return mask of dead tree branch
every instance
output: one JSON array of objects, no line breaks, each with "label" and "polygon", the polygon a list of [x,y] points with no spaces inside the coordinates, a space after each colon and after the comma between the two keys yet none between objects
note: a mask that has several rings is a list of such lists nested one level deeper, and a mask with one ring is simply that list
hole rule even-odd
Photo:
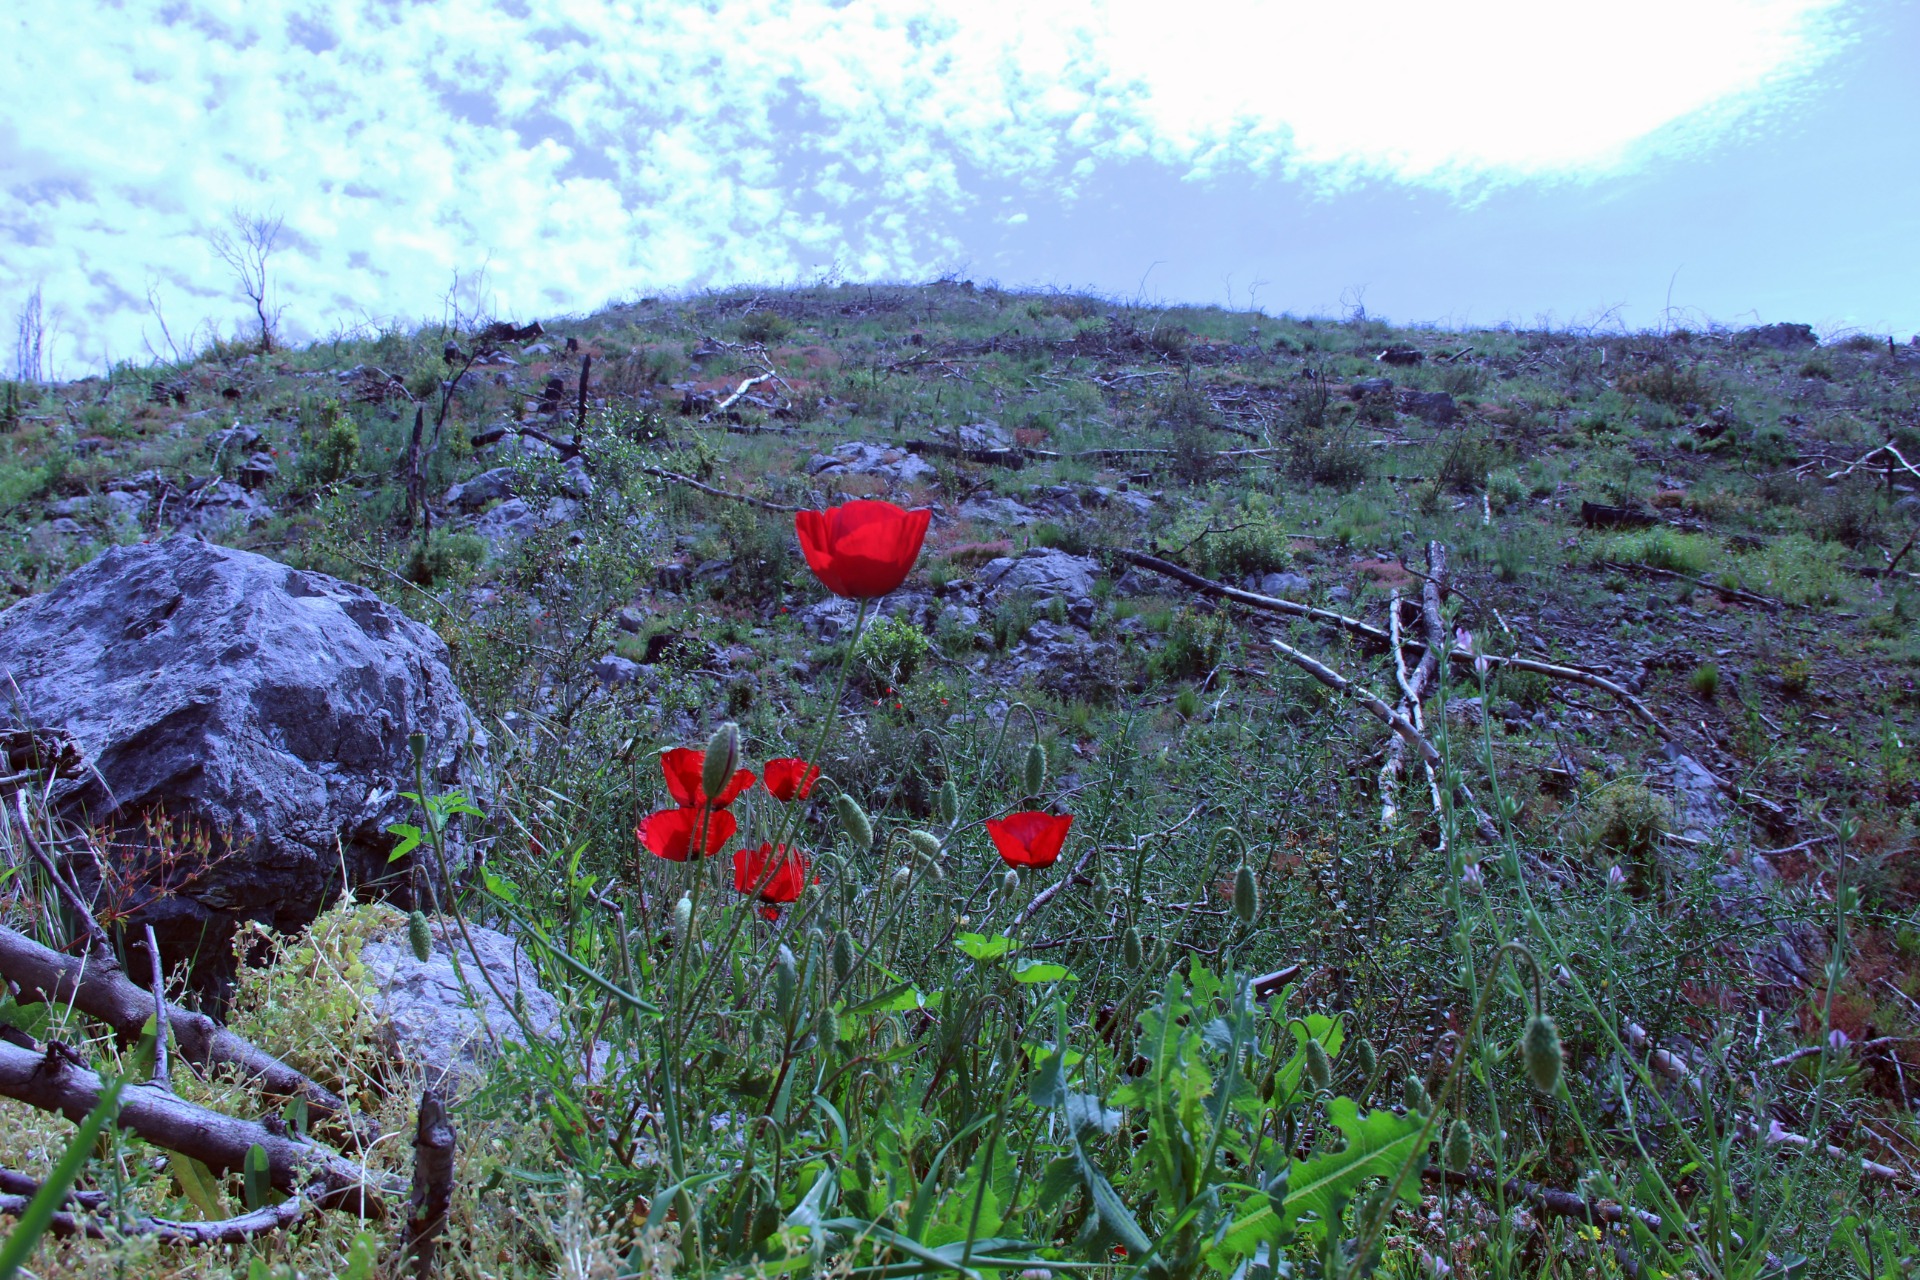
[{"label": "dead tree branch", "polygon": [[411,1260],[415,1277],[429,1277],[434,1269],[438,1237],[446,1224],[452,1198],[456,1134],[437,1092],[430,1087],[422,1093],[416,1127],[412,1181],[407,1214],[400,1231],[400,1259],[393,1274],[404,1274]]},{"label": "dead tree branch", "polygon": [[[93,1214],[113,1214],[109,1197],[97,1192],[72,1192],[64,1201],[71,1207],[55,1213],[48,1229],[55,1237],[68,1238],[79,1236],[100,1239],[109,1237],[152,1236],[162,1243],[198,1246],[238,1243],[288,1227],[308,1213],[316,1195],[310,1189],[281,1202],[230,1218],[212,1221],[178,1221],[142,1215],[96,1218]],[[0,1214],[20,1218],[40,1186],[33,1179],[5,1170],[0,1170]]]},{"label": "dead tree branch", "polygon": [[695,489],[708,495],[743,503],[771,512],[789,514],[796,512],[799,508],[775,503],[748,495],[722,490],[705,484],[691,477],[649,466],[642,466],[637,469],[646,474]]},{"label": "dead tree branch", "polygon": [[[0,925],[0,977],[18,987],[20,1002],[68,1005],[109,1025],[123,1041],[134,1041],[156,1011],[155,997],[130,980],[109,954],[80,959],[62,955],[9,928]],[[169,1005],[164,1012],[180,1053],[198,1069],[207,1070],[221,1064],[233,1065],[271,1093],[305,1098],[309,1107],[320,1113],[348,1118],[347,1104],[333,1092],[200,1013]],[[369,1118],[357,1117],[361,1125],[371,1125]]]},{"label": "dead tree branch", "polygon": [[[288,1131],[285,1126],[230,1117],[185,1101],[165,1089],[150,1083],[125,1086],[116,1123],[156,1146],[196,1158],[218,1173],[242,1169],[249,1149],[257,1145],[267,1153],[271,1185],[288,1195],[310,1195],[320,1207],[379,1214],[382,1199],[400,1195],[398,1182]],[[79,1122],[100,1102],[100,1076],[82,1066],[73,1051],[55,1041],[38,1051],[0,1041],[0,1094]]]}]

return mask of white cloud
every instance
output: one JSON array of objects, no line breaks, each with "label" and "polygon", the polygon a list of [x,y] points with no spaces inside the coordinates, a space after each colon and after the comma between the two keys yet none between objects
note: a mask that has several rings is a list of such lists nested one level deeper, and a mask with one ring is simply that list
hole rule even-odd
[{"label": "white cloud", "polygon": [[619,291],[810,275],[832,261],[855,273],[914,273],[959,256],[981,181],[1055,194],[1104,164],[1145,157],[1201,178],[1270,170],[1332,185],[1365,177],[1465,190],[1483,184],[1604,174],[1654,147],[1688,148],[1817,63],[1837,43],[1837,0],[1615,0],[1604,8],[1509,0],[1379,0],[1367,7],[1223,0],[1181,14],[1136,1],[743,0],[718,4],[511,0],[395,5],[374,0],[87,0],[20,7],[0,21],[0,74],[13,87],[0,107],[0,307],[41,283],[83,341],[68,357],[140,356],[145,289],[156,281],[174,324],[239,315],[203,237],[234,204],[280,210],[298,244],[279,264],[290,321],[320,328],[354,309],[371,316],[435,313],[452,272],[488,262],[500,309],[528,314],[592,306]]}]

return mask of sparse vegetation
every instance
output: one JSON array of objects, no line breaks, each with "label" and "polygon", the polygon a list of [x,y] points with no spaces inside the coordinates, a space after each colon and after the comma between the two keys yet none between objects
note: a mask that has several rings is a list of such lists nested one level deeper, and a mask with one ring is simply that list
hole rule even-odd
[{"label": "sparse vegetation", "polygon": [[[441,1273],[467,1277],[721,1275],[1219,1277],[1892,1277],[1915,1251],[1920,1150],[1920,881],[1908,871],[1920,832],[1920,642],[1911,550],[1919,476],[1848,462],[1920,430],[1920,353],[1863,346],[1777,353],[1714,333],[1598,336],[1507,328],[1462,335],[946,283],[720,291],[557,320],[457,387],[420,484],[433,532],[404,520],[413,407],[480,338],[472,326],[369,332],[302,349],[276,343],[268,290],[253,338],[75,384],[11,383],[0,444],[0,569],[15,596],[39,593],[116,541],[192,529],[363,585],[438,633],[492,743],[478,859],[440,909],[513,935],[559,1009],[550,1036],[503,1048],[452,1101],[460,1153]],[[232,1026],[345,1094],[389,1134],[363,1158],[405,1178],[418,1085],[380,1027],[359,946],[409,922],[390,906],[338,902],[296,938],[249,929]],[[332,1275],[391,1261],[393,1226],[331,1211],[220,1253],[126,1234],[39,1244],[42,1277]],[[863,496],[938,509],[917,567],[855,636],[798,551],[791,512]],[[765,779],[734,802],[739,836],[708,862],[656,858],[635,829],[668,804],[659,753],[703,741],[732,719],[743,764]],[[238,1213],[250,1200],[245,1173],[181,1180],[165,1151],[121,1131],[85,1154],[79,1186],[123,1214]],[[1425,654],[1430,543],[1446,549],[1439,642],[1533,665],[1440,661],[1418,706],[1429,759],[1403,737],[1282,658],[1278,640],[1397,706]],[[0,1023],[135,1080],[153,1061],[87,1017],[5,996]],[[0,921],[55,945],[71,938],[10,818],[0,839]],[[0,1099],[0,1166],[41,1176],[74,1134],[72,1122]],[[1275,572],[1308,618],[1200,594],[1123,553],[1137,550],[1234,587]],[[175,1072],[180,1097],[233,1116],[281,1116],[285,1104],[229,1077]],[[822,766],[809,799],[774,797],[772,760]],[[1033,852],[1052,828],[999,826],[1019,814],[1074,817],[1056,862]],[[1454,395],[1452,422],[1417,418],[1401,392]],[[594,358],[583,420],[571,337]],[[886,456],[864,469],[831,460],[850,441]],[[363,1159],[343,1127],[315,1122],[318,1137]],[[995,586],[1009,562],[1036,586]],[[736,865],[769,873],[750,897]]]}]

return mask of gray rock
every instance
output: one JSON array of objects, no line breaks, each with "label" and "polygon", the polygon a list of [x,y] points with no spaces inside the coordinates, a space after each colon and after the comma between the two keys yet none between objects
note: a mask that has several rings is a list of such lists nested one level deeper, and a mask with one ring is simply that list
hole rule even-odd
[{"label": "gray rock", "polygon": [[[359,955],[374,993],[372,1006],[388,1049],[436,1087],[455,1092],[506,1043],[525,1045],[529,1029],[536,1037],[557,1038],[562,1032],[560,1003],[540,985],[535,969],[510,936],[482,927],[470,926],[471,946],[455,924],[438,920],[429,926],[433,948],[424,964],[414,956],[404,927],[365,942]],[[595,1052],[595,1076],[608,1059],[606,1045]],[[501,1002],[503,993],[513,1006]]]},{"label": "gray rock", "polygon": [[537,508],[524,499],[513,497],[487,511],[474,521],[471,531],[487,542],[491,555],[498,556],[520,541],[544,529],[567,522],[577,516],[578,504],[567,498],[552,498]]},{"label": "gray rock", "polygon": [[273,516],[273,509],[247,489],[222,479],[190,492],[171,494],[161,510],[161,520],[178,531],[205,537],[234,532]]},{"label": "gray rock", "polygon": [[1043,619],[1032,622],[1021,642],[1011,651],[1013,679],[1028,680],[1059,696],[1076,700],[1098,700],[1110,695],[1117,684],[1117,646],[1095,642],[1084,629]]},{"label": "gray rock", "polygon": [[1750,349],[1757,348],[1788,351],[1818,346],[1818,339],[1811,325],[1781,322],[1741,331],[1735,338],[1737,346]]},{"label": "gray rock", "polygon": [[1270,597],[1296,599],[1304,597],[1311,592],[1311,581],[1304,574],[1273,572],[1266,574],[1259,579],[1258,592]]},{"label": "gray rock", "polygon": [[1348,586],[1338,585],[1328,589],[1328,599],[1333,603],[1346,603],[1352,599],[1352,591]]},{"label": "gray rock", "polygon": [[[53,588],[0,614],[0,679],[18,690],[0,710],[0,723],[64,729],[84,753],[85,770],[55,783],[50,798],[57,817],[99,828],[130,883],[152,885],[160,855],[204,840],[211,856],[167,869],[172,893],[136,893],[128,924],[152,923],[170,960],[199,955],[201,988],[216,996],[233,963],[228,942],[238,921],[257,919],[285,931],[302,927],[348,883],[406,897],[409,863],[389,863],[390,824],[417,820],[412,803],[397,794],[414,788],[408,734],[422,731],[429,741],[429,775],[436,786],[483,798],[486,734],[458,695],[439,636],[364,589],[246,552],[178,537],[109,550]],[[102,878],[91,862],[73,868],[91,892]],[[149,818],[173,824],[171,836],[153,831]],[[449,829],[457,850],[464,845],[459,818]]]},{"label": "gray rock", "polygon": [[1352,398],[1359,399],[1365,396],[1390,394],[1394,388],[1393,379],[1385,377],[1358,378],[1350,384],[1349,393]]},{"label": "gray rock", "polygon": [[637,680],[641,670],[640,664],[614,653],[606,653],[594,663],[593,670],[595,677],[607,686],[616,686]]},{"label": "gray rock", "polygon": [[989,419],[958,427],[952,434],[954,441],[963,448],[983,450],[1006,450],[1014,447],[1014,439],[997,423]]},{"label": "gray rock", "polygon": [[255,452],[238,469],[236,474],[241,485],[249,489],[254,489],[262,487],[274,479],[278,473],[278,466],[276,460],[269,452]]},{"label": "gray rock", "polygon": [[809,475],[851,474],[874,475],[903,483],[930,480],[937,474],[934,467],[916,455],[898,447],[862,442],[848,442],[837,447],[831,454],[814,455],[808,466]]},{"label": "gray rock", "polygon": [[838,639],[851,628],[855,620],[857,607],[854,602],[837,596],[832,596],[796,610],[793,616],[806,634],[820,643],[830,643]]},{"label": "gray rock", "polygon": [[513,495],[517,481],[516,471],[510,467],[497,467],[481,473],[449,488],[444,497],[446,505],[464,510],[477,510],[490,502],[506,499]]},{"label": "gray rock", "polygon": [[1457,417],[1457,408],[1454,399],[1449,393],[1442,391],[1401,390],[1396,397],[1396,405],[1401,411],[1415,415],[1430,423],[1443,424],[1452,422]]},{"label": "gray rock", "polygon": [[961,504],[958,513],[961,518],[978,522],[1026,526],[1039,519],[1039,513],[1015,499],[1003,497],[973,499]]},{"label": "gray rock", "polygon": [[1031,548],[1017,557],[998,558],[989,562],[981,569],[980,579],[984,585],[1000,593],[1022,593],[1037,596],[1060,596],[1072,601],[1089,596],[1099,571],[1099,564],[1090,558],[1076,556],[1051,548]]},{"label": "gray rock", "polygon": [[207,441],[209,449],[217,453],[251,452],[263,439],[261,427],[253,424],[236,424],[230,427],[211,432]]}]

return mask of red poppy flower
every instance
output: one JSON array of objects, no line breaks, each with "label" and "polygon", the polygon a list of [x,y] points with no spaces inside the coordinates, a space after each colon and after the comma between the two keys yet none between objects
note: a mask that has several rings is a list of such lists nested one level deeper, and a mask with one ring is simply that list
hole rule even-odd
[{"label": "red poppy flower", "polygon": [[796,798],[806,799],[820,775],[820,769],[799,758],[778,758],[766,761],[763,771],[764,784],[770,793],[783,802],[790,802]]},{"label": "red poppy flower", "polygon": [[986,828],[999,854],[1009,866],[1035,868],[1049,867],[1057,860],[1073,820],[1072,815],[1055,815],[1037,811],[1025,811],[1011,814],[1007,818],[986,821]]},{"label": "red poppy flower", "polygon": [[[703,776],[706,754],[703,750],[681,747],[662,753],[661,764],[668,790],[677,804],[682,807],[697,807],[710,802],[704,791]],[[715,808],[725,808],[755,782],[755,775],[751,770],[738,769],[719,796],[710,799]]]},{"label": "red poppy flower", "polygon": [[855,500],[821,511],[804,510],[796,513],[795,524],[802,551],[813,574],[832,592],[843,597],[878,598],[898,589],[918,557],[931,517],[927,509],[908,511],[885,501]]},{"label": "red poppy flower", "polygon": [[737,831],[737,820],[725,809],[709,810],[698,807],[679,807],[655,812],[644,819],[635,833],[641,844],[656,856],[675,862],[688,861],[704,815],[705,821],[705,849],[702,856],[711,856],[719,851]]},{"label": "red poppy flower", "polygon": [[[803,854],[783,844],[776,852],[770,841],[755,849],[738,848],[733,855],[734,887],[740,894],[753,893],[757,884],[759,901],[776,904],[789,904],[798,900],[807,883],[810,865]],[[777,911],[763,909],[762,914],[770,919],[777,918]]]}]

